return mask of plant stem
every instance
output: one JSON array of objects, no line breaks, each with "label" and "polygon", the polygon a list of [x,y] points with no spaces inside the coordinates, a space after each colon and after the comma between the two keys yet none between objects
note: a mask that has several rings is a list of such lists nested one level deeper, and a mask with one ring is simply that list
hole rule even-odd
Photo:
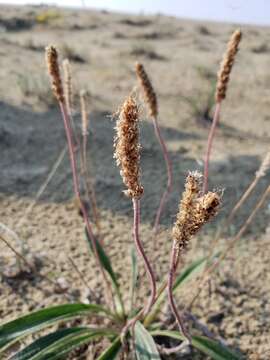
[{"label": "plant stem", "polygon": [[156,294],[156,282],[154,273],[149,261],[144,251],[139,235],[140,215],[140,200],[136,199],[133,199],[134,221],[133,227],[133,231],[134,241],[138,252],[142,259],[144,263],[145,268],[149,278],[151,286],[151,294],[147,305],[143,313],[146,314],[149,312],[155,300]]},{"label": "plant stem", "polygon": [[81,210],[85,224],[87,232],[91,241],[96,260],[102,275],[108,292],[113,299],[111,288],[106,276],[103,268],[101,264],[97,248],[96,241],[92,229],[85,206],[81,198],[79,187],[79,182],[78,177],[76,160],[75,153],[75,149],[72,135],[72,131],[67,111],[64,102],[59,102],[60,109],[62,114],[67,139],[69,152],[71,166],[73,179],[74,192],[79,202]]},{"label": "plant stem", "polygon": [[99,214],[96,200],[95,191],[90,179],[90,176],[87,165],[87,133],[83,133],[82,138],[83,138],[82,153],[82,175],[84,176],[85,180],[86,191],[88,199],[90,202],[92,207],[93,215],[96,227],[97,227],[98,233],[100,233],[101,229],[99,219]]},{"label": "plant stem", "polygon": [[209,134],[207,143],[207,147],[205,159],[204,168],[204,177],[203,190],[203,194],[205,194],[208,190],[208,186],[209,168],[209,164],[212,146],[216,128],[217,126],[220,115],[221,107],[221,102],[217,102],[216,104],[215,111],[214,115]]},{"label": "plant stem", "polygon": [[140,200],[134,198],[132,199],[133,203],[134,218],[133,229],[133,235],[136,248],[144,263],[144,265],[150,281],[151,290],[151,294],[148,302],[145,308],[143,308],[139,311],[135,317],[128,321],[124,328],[122,329],[121,334],[121,340],[124,344],[126,334],[130,327],[133,334],[134,330],[134,327],[137,321],[147,314],[148,314],[152,307],[156,299],[156,282],[154,272],[146,255],[144,251],[143,246],[140,240],[139,234],[140,216]]},{"label": "plant stem", "polygon": [[[239,209],[243,204],[249,196],[256,186],[260,178],[256,176],[250,184],[239,200],[237,202],[231,211],[228,217],[225,221],[223,225],[219,228],[213,240],[210,245],[210,249],[208,257],[210,261],[210,259],[213,255],[215,249],[219,239],[222,234],[228,227],[232,221],[235,215]],[[204,275],[203,273],[202,276]]]},{"label": "plant stem", "polygon": [[250,184],[244,193],[238,201],[234,207],[231,211],[226,221],[225,226],[226,227],[228,226],[238,210],[249,196],[256,186],[260,178],[256,176]]},{"label": "plant stem", "polygon": [[161,134],[160,128],[156,117],[153,117],[153,122],[155,133],[161,147],[165,163],[166,163],[167,173],[167,183],[166,188],[161,198],[159,205],[159,207],[156,214],[154,225],[154,234],[157,235],[158,231],[161,214],[164,206],[167,200],[168,196],[171,191],[172,187],[172,166],[171,162],[166,145]]},{"label": "plant stem", "polygon": [[172,311],[175,317],[180,331],[186,339],[187,340],[190,345],[191,343],[191,338],[186,329],[183,323],[183,321],[179,313],[178,312],[173,296],[173,285],[175,274],[179,260],[178,249],[173,243],[173,247],[171,252],[170,267],[168,278],[168,283],[167,287],[169,303]]},{"label": "plant stem", "polygon": [[[34,266],[28,262],[24,255],[18,252],[0,233],[0,240],[4,242],[9,249],[16,255],[16,257],[22,260],[32,272],[33,273],[42,278],[46,280],[54,286],[58,288],[61,293],[63,293],[63,290],[61,286],[56,282],[55,282],[49,278],[49,277],[38,272]],[[64,296],[66,296],[69,300],[69,298],[66,293],[67,292],[64,292]]]},{"label": "plant stem", "polygon": [[192,299],[187,309],[191,309],[194,303],[199,296],[207,279],[207,275],[210,276],[211,274],[226,257],[231,250],[232,250],[236,243],[243,235],[255,216],[260,208],[262,207],[265,201],[270,194],[270,185],[269,185],[262,195],[260,199],[238,232],[229,242],[227,246],[218,258],[210,265],[209,265],[204,273],[200,283],[198,291]]}]

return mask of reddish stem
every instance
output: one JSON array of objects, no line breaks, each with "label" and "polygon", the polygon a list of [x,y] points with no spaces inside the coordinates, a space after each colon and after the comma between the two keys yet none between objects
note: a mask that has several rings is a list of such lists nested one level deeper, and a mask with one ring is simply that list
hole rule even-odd
[{"label": "reddish stem", "polygon": [[151,295],[147,305],[143,313],[146,314],[149,312],[155,300],[156,294],[156,282],[154,273],[149,261],[144,251],[139,235],[140,215],[140,200],[136,199],[133,199],[134,219],[133,232],[134,240],[137,250],[141,257],[142,257],[147,274],[148,274],[151,286]]},{"label": "reddish stem", "polygon": [[161,147],[167,170],[167,185],[165,190],[161,198],[159,205],[159,207],[156,214],[154,225],[154,231],[155,235],[157,234],[161,215],[162,211],[167,200],[168,196],[171,191],[172,187],[172,166],[171,162],[166,145],[161,134],[160,128],[156,117],[153,117],[153,122],[155,133]]},{"label": "reddish stem", "polygon": [[220,115],[221,107],[221,102],[217,102],[214,115],[209,134],[207,144],[207,149],[205,158],[204,169],[204,177],[203,190],[203,194],[205,194],[208,190],[208,186],[209,168],[209,164],[212,146],[216,128],[217,126]]},{"label": "reddish stem", "polygon": [[191,343],[191,338],[185,327],[183,323],[183,321],[179,313],[178,312],[176,305],[174,301],[173,292],[173,285],[175,274],[179,260],[178,250],[174,243],[173,245],[172,252],[171,251],[170,268],[168,278],[168,283],[167,287],[168,291],[168,297],[170,306],[173,313],[175,317],[180,331],[186,339],[187,340],[190,345]]},{"label": "reddish stem", "polygon": [[92,244],[93,250],[99,267],[105,282],[107,289],[112,296],[111,289],[103,268],[100,261],[97,249],[96,242],[92,229],[85,206],[81,198],[79,187],[79,183],[77,171],[77,166],[75,154],[75,148],[73,139],[71,126],[68,114],[64,103],[60,102],[59,104],[64,124],[68,144],[70,160],[72,172],[73,180],[74,191],[75,195],[79,201],[80,206],[83,217],[88,235]]}]

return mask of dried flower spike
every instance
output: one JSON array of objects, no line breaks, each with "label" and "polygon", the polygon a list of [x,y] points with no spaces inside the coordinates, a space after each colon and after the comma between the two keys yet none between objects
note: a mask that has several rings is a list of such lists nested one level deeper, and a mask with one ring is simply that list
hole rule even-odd
[{"label": "dried flower spike", "polygon": [[191,237],[197,233],[206,222],[216,215],[220,202],[220,195],[216,192],[209,192],[201,196],[201,180],[202,176],[197,172],[193,172],[188,175],[186,180],[185,189],[179,207],[179,211],[177,215],[177,218],[172,231],[172,235],[174,242],[174,246],[178,248],[179,251],[186,249]]},{"label": "dried flower spike", "polygon": [[140,63],[136,63],[135,68],[136,66],[136,71],[137,77],[140,83],[144,93],[145,99],[149,107],[149,114],[155,118],[157,117],[158,113],[158,107],[156,94],[154,90],[151,82],[145,70],[143,65]]},{"label": "dried flower spike", "polygon": [[89,117],[88,118],[87,104],[86,106],[87,100],[86,102],[87,92],[84,90],[83,89],[80,93],[81,114],[82,122],[82,135],[87,137],[88,133]]},{"label": "dried flower spike", "polygon": [[64,82],[64,90],[65,98],[68,110],[71,115],[73,111],[73,97],[72,80],[70,63],[68,59],[64,59],[62,65],[63,63]]},{"label": "dried flower spike", "polygon": [[270,150],[266,155],[262,162],[260,167],[256,173],[256,178],[259,178],[264,177],[270,168]]},{"label": "dried flower spike", "polygon": [[220,66],[220,69],[218,73],[218,77],[216,91],[216,102],[220,102],[225,99],[226,95],[227,88],[233,64],[234,64],[235,58],[238,51],[239,44],[241,40],[242,34],[240,30],[238,28],[232,35],[227,47],[227,50],[224,55],[223,60]]},{"label": "dried flower spike", "polygon": [[140,155],[139,132],[138,122],[139,120],[139,110],[135,100],[132,96],[129,96],[124,103],[120,111],[119,118],[116,125],[115,150],[114,156],[118,165],[121,169],[120,173],[127,188],[125,194],[130,197],[136,199],[140,198],[143,193],[143,188],[140,182]]},{"label": "dried flower spike", "polygon": [[54,94],[56,98],[60,103],[64,103],[64,94],[63,90],[62,83],[59,66],[58,61],[58,54],[56,48],[53,46],[49,46],[47,47],[46,48],[46,59],[48,70],[49,73],[51,77],[52,89]]}]

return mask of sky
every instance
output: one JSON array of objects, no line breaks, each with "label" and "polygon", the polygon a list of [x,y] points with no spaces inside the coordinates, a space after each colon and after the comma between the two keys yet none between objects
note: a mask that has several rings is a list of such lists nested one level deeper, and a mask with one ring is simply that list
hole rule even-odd
[{"label": "sky", "polygon": [[[90,8],[95,8],[126,12],[138,13],[143,12],[147,14],[152,13],[154,14],[159,13],[181,17],[219,21],[228,21],[234,23],[245,23],[265,25],[270,25],[270,0],[128,0],[46,0],[41,3],[56,4],[62,6],[75,6],[80,7],[84,5]],[[40,4],[42,0],[0,0],[0,3],[11,4]]]}]

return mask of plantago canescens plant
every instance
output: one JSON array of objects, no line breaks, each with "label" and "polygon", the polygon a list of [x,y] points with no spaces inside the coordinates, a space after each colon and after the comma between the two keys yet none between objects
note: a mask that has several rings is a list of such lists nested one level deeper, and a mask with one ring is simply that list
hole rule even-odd
[{"label": "plantago canescens plant", "polygon": [[[98,341],[105,337],[110,344],[97,355],[97,360],[131,359],[143,360],[150,359],[161,360],[161,354],[178,353],[186,343],[198,349],[211,358],[221,360],[240,360],[240,355],[208,336],[194,335],[187,330],[177,309],[175,299],[176,291],[200,269],[205,266],[214,266],[206,257],[195,261],[178,275],[176,274],[179,263],[190,243],[193,236],[210,220],[217,214],[221,199],[219,192],[208,192],[201,189],[201,174],[191,171],[186,178],[185,190],[179,205],[179,211],[171,233],[173,241],[169,269],[161,283],[157,283],[155,273],[149,261],[140,238],[140,200],[144,192],[141,181],[139,129],[139,110],[134,96],[130,95],[121,107],[116,125],[115,150],[114,154],[124,184],[126,188],[124,192],[133,202],[133,236],[138,255],[142,260],[149,279],[151,293],[147,301],[136,304],[135,299],[137,268],[137,257],[132,253],[132,277],[129,304],[129,311],[123,299],[118,278],[114,271],[110,258],[93,230],[91,221],[81,194],[77,164],[77,146],[81,147],[81,141],[76,141],[72,126],[72,102],[68,83],[71,79],[68,64],[65,63],[66,90],[64,95],[57,50],[51,45],[46,50],[46,60],[54,94],[60,107],[65,129],[69,152],[75,196],[78,200],[85,226],[87,238],[90,245],[90,255],[94,256],[106,287],[103,301],[107,305],[74,303],[49,307],[16,319],[0,326],[0,356],[5,356],[13,345],[25,337],[63,321],[68,322],[79,316],[83,321],[82,325],[55,329],[51,333],[42,335],[31,343],[18,351],[9,358],[13,360],[52,360],[65,358],[73,350],[93,340]],[[158,111],[156,95],[142,65],[137,64],[136,70],[144,92],[157,137],[162,148],[167,167],[168,180],[166,189],[161,199],[155,222],[155,232],[157,232],[161,213],[171,187],[171,166],[166,147],[160,133],[157,121]],[[160,312],[166,301],[166,288],[170,305],[179,327],[179,331],[168,330],[165,323],[161,323]],[[228,61],[227,70],[222,76],[223,87],[217,86],[218,114],[221,102],[224,98],[229,74],[233,61]],[[84,148],[88,131],[88,116],[85,99],[81,94],[82,122],[82,133]],[[166,337],[181,343],[179,348],[164,349],[161,343]],[[269,187],[251,216],[252,219],[269,193]],[[70,258],[71,264],[84,282],[83,276],[74,261]],[[89,324],[90,315],[99,318],[98,325]],[[269,160],[258,172],[258,176],[262,176],[269,165]],[[83,161],[86,167],[86,150],[84,150]],[[88,176],[88,172],[82,172],[83,177]],[[108,293],[113,301],[107,301]],[[238,45],[234,47],[235,54]],[[204,335],[210,332],[204,331]]]}]

